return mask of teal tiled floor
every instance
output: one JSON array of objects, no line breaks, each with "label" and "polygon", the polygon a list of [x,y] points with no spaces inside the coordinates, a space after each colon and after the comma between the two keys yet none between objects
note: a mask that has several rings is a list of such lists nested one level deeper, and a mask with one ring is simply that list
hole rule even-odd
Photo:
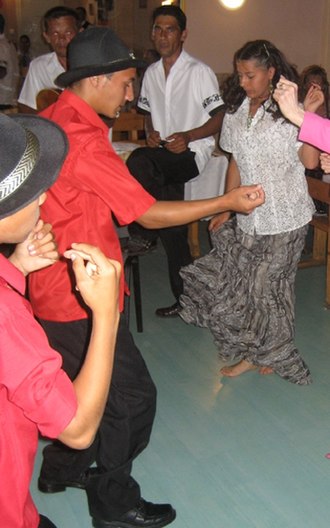
[{"label": "teal tiled floor", "polygon": [[[274,376],[261,376],[255,370],[235,379],[223,379],[219,374],[220,364],[211,336],[207,330],[187,326],[180,319],[162,320],[154,316],[154,308],[172,303],[169,292],[164,252],[160,246],[157,251],[141,259],[143,293],[144,332],[136,335],[133,308],[131,325],[137,343],[143,353],[158,388],[158,410],[151,443],[134,464],[134,475],[141,484],[143,496],[152,501],[171,501],[177,510],[177,518],[172,527],[180,528],[328,528],[330,521],[330,461],[324,456],[330,449],[330,312],[323,308],[324,286],[324,268],[299,269],[297,280],[296,325],[296,341],[312,372],[313,385],[305,387],[294,386]],[[77,490],[46,496],[36,490],[36,477],[40,460],[39,452],[32,491],[41,512],[47,515],[61,528],[87,528],[91,526],[84,493]]]}]

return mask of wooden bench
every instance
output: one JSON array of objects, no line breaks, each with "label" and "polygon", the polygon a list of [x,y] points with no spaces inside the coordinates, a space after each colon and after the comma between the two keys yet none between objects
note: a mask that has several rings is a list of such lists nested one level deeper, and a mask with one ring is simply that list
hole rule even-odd
[{"label": "wooden bench", "polygon": [[[311,258],[301,260],[299,264],[299,268],[304,268],[312,266],[326,265],[326,285],[325,304],[327,308],[330,308],[330,224],[330,218],[329,214],[322,216],[314,215],[310,223],[314,230],[312,254]],[[330,184],[314,178],[307,176],[307,180],[309,193],[312,198],[321,202],[325,203],[330,207]]]}]

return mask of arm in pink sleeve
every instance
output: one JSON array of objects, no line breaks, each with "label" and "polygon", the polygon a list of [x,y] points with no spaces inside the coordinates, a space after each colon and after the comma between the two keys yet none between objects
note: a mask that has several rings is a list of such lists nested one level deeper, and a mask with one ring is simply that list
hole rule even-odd
[{"label": "arm in pink sleeve", "polygon": [[300,129],[299,136],[299,140],[303,142],[308,143],[316,147],[325,152],[330,153],[330,120],[321,117],[313,113],[305,112],[304,119],[303,123]]}]

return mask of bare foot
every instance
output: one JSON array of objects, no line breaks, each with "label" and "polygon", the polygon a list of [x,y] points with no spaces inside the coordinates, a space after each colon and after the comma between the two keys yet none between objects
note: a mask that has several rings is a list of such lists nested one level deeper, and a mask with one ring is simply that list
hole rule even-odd
[{"label": "bare foot", "polygon": [[260,367],[259,369],[259,373],[263,375],[268,375],[273,373],[274,372],[272,368],[270,367]]},{"label": "bare foot", "polygon": [[246,372],[251,370],[255,370],[257,367],[245,360],[243,360],[238,363],[227,367],[223,367],[220,371],[224,376],[231,377],[235,377],[240,375]]}]

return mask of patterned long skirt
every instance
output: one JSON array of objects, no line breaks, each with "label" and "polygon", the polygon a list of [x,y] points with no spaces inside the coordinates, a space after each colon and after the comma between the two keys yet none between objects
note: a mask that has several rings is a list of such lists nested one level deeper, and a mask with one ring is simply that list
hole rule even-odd
[{"label": "patterned long skirt", "polygon": [[310,373],[294,343],[294,304],[295,300],[294,287],[296,272],[303,248],[308,225],[291,232],[274,235],[247,235],[237,227],[236,220],[232,219],[211,235],[213,248],[208,254],[182,269],[181,274],[184,281],[184,292],[180,299],[182,307],[181,316],[186,323],[209,328],[213,335],[222,360],[245,360],[257,366],[271,367],[278,375],[296,384],[307,384],[311,382]]}]

